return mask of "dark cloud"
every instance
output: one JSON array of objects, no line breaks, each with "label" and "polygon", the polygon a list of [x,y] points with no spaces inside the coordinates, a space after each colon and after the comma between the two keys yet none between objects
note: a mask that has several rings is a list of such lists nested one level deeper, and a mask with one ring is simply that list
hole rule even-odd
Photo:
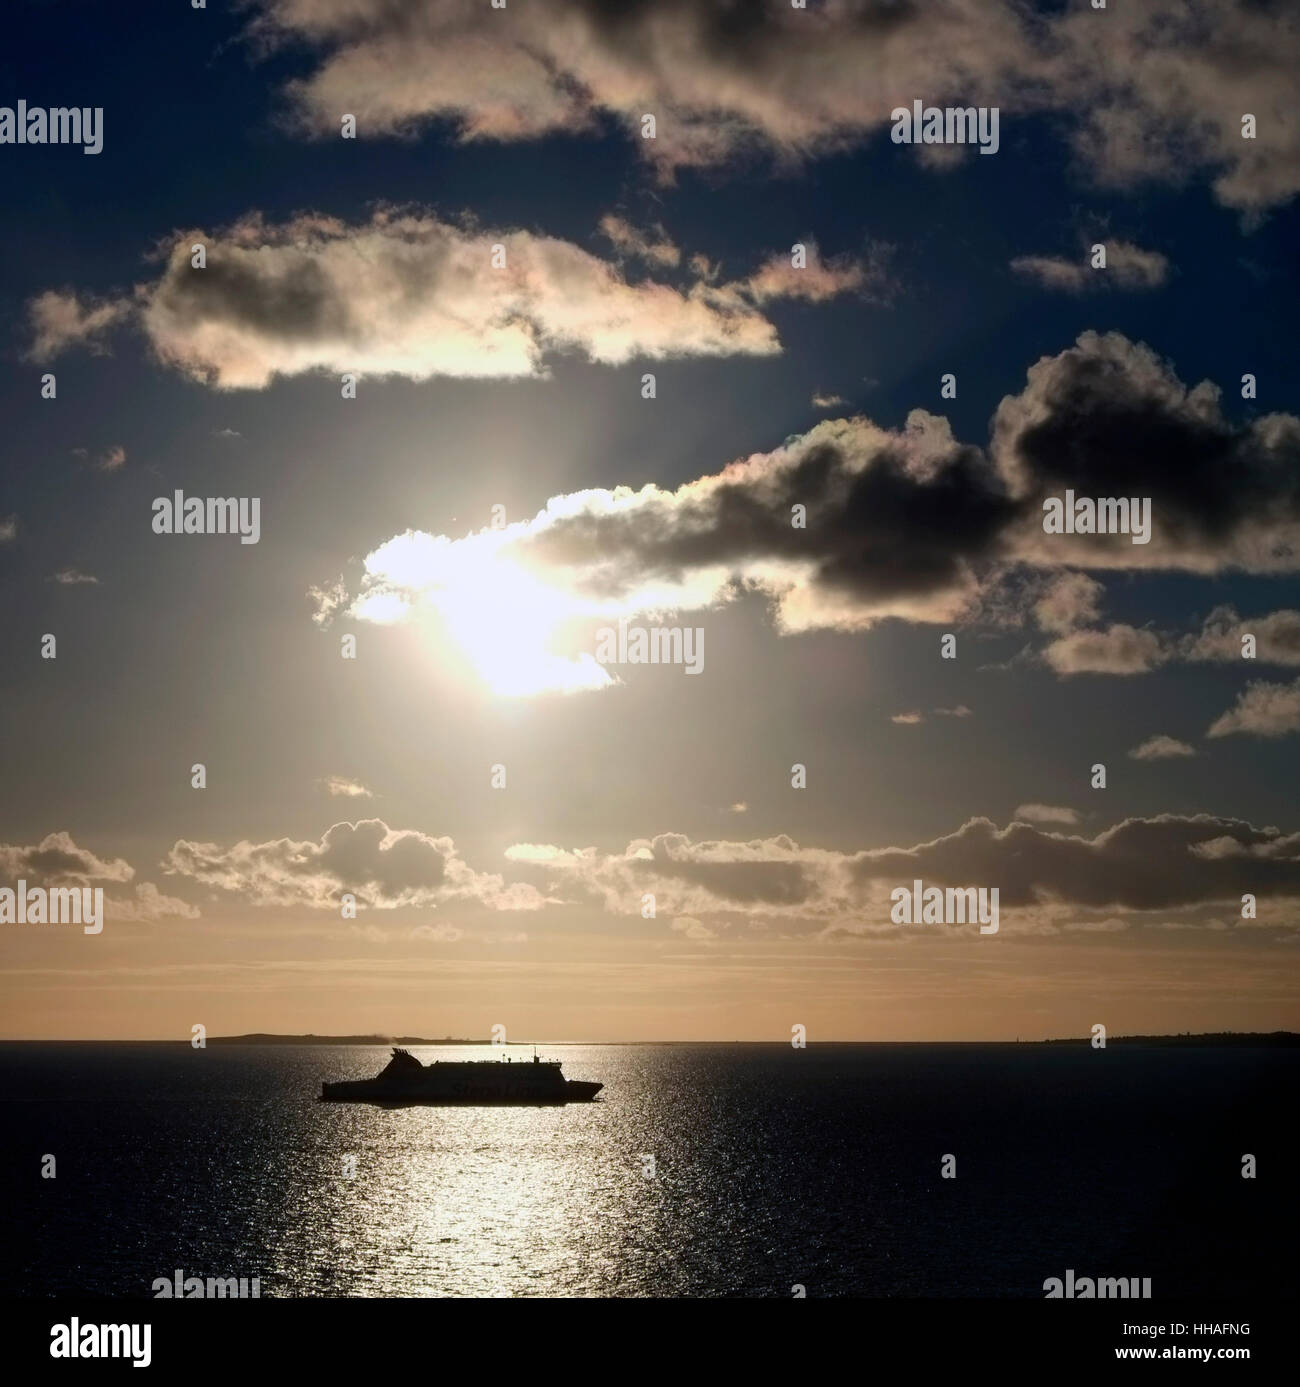
[{"label": "dark cloud", "polygon": [[639,876],[651,883],[669,882],[698,887],[715,899],[720,906],[796,906],[809,901],[815,891],[804,864],[796,861],[761,861],[738,853],[732,860],[715,860],[720,845],[712,843],[694,844],[681,835],[663,835],[649,842],[649,856],[629,858],[629,866],[634,879]]},{"label": "dark cloud", "polygon": [[842,895],[843,876],[838,854],[802,848],[786,835],[746,841],[693,841],[684,834],[668,833],[633,841],[621,852],[606,853],[594,848],[571,851],[551,845],[517,844],[507,850],[507,859],[544,881],[549,899],[598,902],[612,914],[639,915],[646,895],[654,896],[658,916],[692,915],[702,911],[725,911],[754,915],[816,916],[828,910],[834,896]]},{"label": "dark cloud", "polygon": [[[1300,898],[1300,834],[1287,835],[1237,819],[1208,815],[1129,818],[1089,838],[1070,831],[1079,814],[1065,807],[1031,804],[1017,808],[1015,820],[1003,829],[984,817],[971,819],[953,833],[925,843],[845,853],[800,845],[784,835],[746,841],[693,841],[680,833],[633,841],[621,853],[520,843],[506,852],[509,860],[539,876],[552,900],[597,901],[611,914],[638,915],[646,894],[654,894],[659,915],[741,916],[753,921],[841,922],[890,931],[889,892],[920,878],[927,886],[998,888],[1000,910],[1022,912],[1017,928],[1037,932],[1084,925],[1092,911],[1127,914],[1176,910],[1185,915],[1220,904],[1238,916],[1243,893],[1263,898]],[[1276,923],[1295,924],[1290,911]]]},{"label": "dark cloud", "polygon": [[48,834],[39,844],[27,846],[0,843],[0,875],[8,880],[25,878],[51,885],[76,885],[87,886],[97,883],[130,881],[134,876],[134,869],[123,859],[102,859],[89,850],[78,846],[67,831]]},{"label": "dark cloud", "polygon": [[1258,829],[1242,820],[1202,815],[1186,817],[1129,818],[1091,839],[1048,832],[1020,821],[1000,830],[989,819],[974,818],[953,834],[910,849],[886,849],[861,853],[850,867],[854,881],[864,884],[879,880],[910,881],[915,878],[947,886],[983,885],[999,887],[1003,908],[1026,907],[1059,901],[1082,907],[1150,911],[1253,896],[1300,896],[1300,834],[1282,836],[1275,827]]},{"label": "dark cloud", "polygon": [[[1035,504],[1037,538],[1026,537],[1027,549],[1062,562],[1086,548],[1089,566],[1212,568],[1225,563],[1262,570],[1295,566],[1300,518],[1300,419],[1276,413],[1238,426],[1224,417],[1218,388],[1206,381],[1189,391],[1151,349],[1119,335],[1087,332],[1070,348],[1031,367],[1026,390],[1001,402],[994,421],[993,448],[1000,469],[1018,495]],[[1133,545],[1128,536],[1042,535],[1040,499],[1069,489],[1078,496],[1151,498],[1154,535],[1149,545]]]},{"label": "dark cloud", "polygon": [[[590,586],[608,593],[722,564],[743,574],[769,564],[803,567],[810,603],[874,611],[940,598],[945,609],[952,595],[971,588],[974,563],[1002,555],[1002,536],[1016,511],[978,449],[953,443],[944,423],[917,411],[902,434],[886,434],[861,421],[821,426],[789,450],[756,458],[671,494],[659,493],[627,508],[565,514],[521,542],[524,558],[588,572]],[[794,506],[806,507],[807,527],[794,527]]]}]

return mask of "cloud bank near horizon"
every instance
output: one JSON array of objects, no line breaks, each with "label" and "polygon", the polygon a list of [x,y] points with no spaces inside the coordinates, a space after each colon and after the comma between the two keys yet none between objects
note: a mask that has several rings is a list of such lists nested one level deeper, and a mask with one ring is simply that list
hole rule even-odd
[{"label": "cloud bank near horizon", "polygon": [[[1077,832],[1074,810],[1028,804],[1003,828],[981,816],[928,843],[847,852],[801,845],[786,834],[748,840],[695,840],[679,832],[632,840],[621,851],[521,842],[505,850],[510,879],[469,866],[450,838],[391,828],[381,820],[336,823],[317,842],[282,839],[222,846],[178,840],[166,858],[167,874],[257,907],[339,911],[344,892],[353,893],[361,909],[427,909],[456,903],[507,912],[590,907],[612,916],[643,917],[646,897],[654,896],[656,917],[702,921],[712,937],[735,923],[777,932],[797,926],[853,933],[890,932],[889,891],[919,878],[942,887],[997,886],[1003,911],[1019,913],[1013,927],[1032,934],[1095,927],[1100,917],[1139,925],[1181,911],[1185,924],[1219,928],[1239,915],[1243,894],[1264,902],[1300,900],[1300,835],[1225,816],[1165,814],[1128,818],[1090,836]],[[1251,927],[1300,927],[1300,911],[1262,905]]]}]

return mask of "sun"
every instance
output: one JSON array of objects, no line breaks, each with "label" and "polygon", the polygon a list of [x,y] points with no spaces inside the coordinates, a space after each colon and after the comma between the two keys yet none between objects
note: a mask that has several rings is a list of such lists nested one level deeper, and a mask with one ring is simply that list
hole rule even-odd
[{"label": "sun", "polygon": [[454,541],[413,531],[394,538],[369,557],[366,565],[374,577],[351,611],[355,617],[383,625],[402,621],[416,605],[437,611],[447,636],[460,650],[489,691],[503,697],[527,697],[547,693],[574,693],[607,687],[616,682],[588,650],[563,655],[553,648],[559,629],[577,618],[594,615],[599,608],[556,586],[545,583],[506,552],[510,540],[506,532],[485,531]]}]

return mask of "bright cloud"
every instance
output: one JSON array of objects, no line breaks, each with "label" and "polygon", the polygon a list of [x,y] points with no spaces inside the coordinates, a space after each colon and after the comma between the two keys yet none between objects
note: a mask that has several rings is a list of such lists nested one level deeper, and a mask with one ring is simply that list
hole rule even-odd
[{"label": "bright cloud", "polygon": [[[646,359],[779,354],[777,331],[759,308],[778,296],[821,300],[872,282],[874,271],[848,260],[822,264],[811,245],[805,269],[769,262],[748,279],[716,284],[692,273],[683,287],[652,279],[628,280],[619,267],[570,242],[521,230],[486,230],[423,213],[381,209],[359,226],[308,213],[274,226],[255,213],[216,235],[194,228],[175,238],[158,279],[107,305],[86,309],[72,293],[42,295],[28,307],[35,335],[31,353],[44,361],[76,343],[95,344],[107,329],[126,318],[136,321],[163,363],[220,389],[265,388],[274,378],[321,370],[424,379],[435,377],[494,379],[546,376],[548,354],[571,351],[608,366]],[[668,243],[648,243],[622,221],[606,219],[605,228],[664,268]],[[193,267],[191,246],[205,246],[206,265]]]}]

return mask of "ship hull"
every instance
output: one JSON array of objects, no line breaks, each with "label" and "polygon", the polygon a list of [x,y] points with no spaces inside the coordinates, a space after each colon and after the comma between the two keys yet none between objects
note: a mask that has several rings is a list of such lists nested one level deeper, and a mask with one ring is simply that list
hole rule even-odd
[{"label": "ship hull", "polygon": [[389,1082],[374,1079],[322,1083],[321,1101],[344,1102],[367,1102],[385,1105],[492,1106],[540,1106],[592,1101],[604,1085],[580,1081],[560,1080],[559,1086],[532,1084],[509,1086],[470,1082],[434,1084]]},{"label": "ship hull", "polygon": [[588,1102],[594,1100],[597,1094],[603,1087],[602,1083],[570,1080],[566,1080],[567,1095],[567,1102]]}]

